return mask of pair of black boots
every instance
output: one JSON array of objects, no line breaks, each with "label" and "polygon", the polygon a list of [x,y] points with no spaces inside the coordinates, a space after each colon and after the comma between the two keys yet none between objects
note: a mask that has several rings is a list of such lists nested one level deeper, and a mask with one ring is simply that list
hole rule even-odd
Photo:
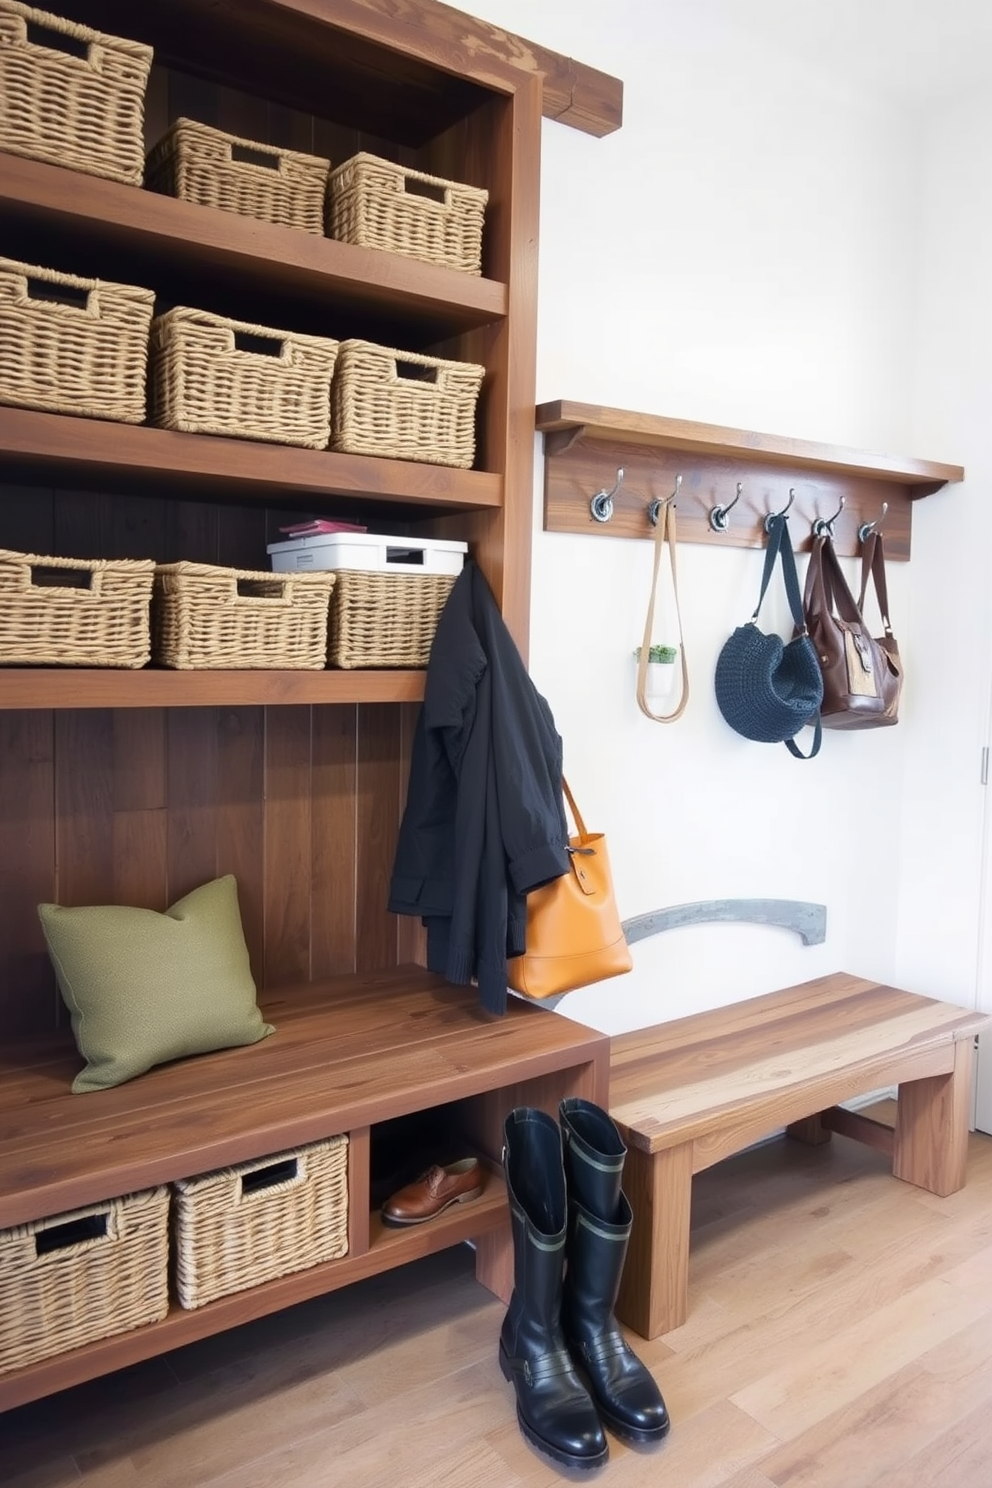
[{"label": "pair of black boots", "polygon": [[609,1454],[603,1423],[618,1436],[637,1443],[656,1443],[668,1433],[670,1423],[664,1401],[650,1373],[625,1342],[613,1315],[631,1228],[632,1210],[620,1187],[626,1149],[614,1122],[603,1109],[578,1097],[561,1101],[558,1124],[545,1112],[525,1106],[512,1110],[505,1120],[504,1160],[514,1251],[514,1289],[500,1335],[499,1359],[503,1374],[516,1388],[518,1422],[524,1437],[558,1463],[577,1468],[599,1467]]}]

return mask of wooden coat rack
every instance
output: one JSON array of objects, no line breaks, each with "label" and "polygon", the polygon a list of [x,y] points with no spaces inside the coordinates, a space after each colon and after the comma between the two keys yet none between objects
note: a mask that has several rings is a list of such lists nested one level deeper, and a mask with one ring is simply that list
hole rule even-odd
[{"label": "wooden coat rack", "polygon": [[[860,551],[862,530],[885,519],[886,557],[905,560],[910,556],[912,503],[964,477],[963,467],[881,455],[653,415],[560,400],[537,407],[536,428],[545,435],[545,530],[624,537],[651,537],[651,505],[672,495],[678,482],[678,528],[681,541],[760,548],[765,542],[765,517],[786,507],[792,494],[789,529],[797,552],[810,548],[815,522],[830,524],[838,553],[852,556]],[[611,498],[612,515],[597,520],[590,506],[594,497]],[[611,502],[602,498],[597,504],[600,514]]]}]

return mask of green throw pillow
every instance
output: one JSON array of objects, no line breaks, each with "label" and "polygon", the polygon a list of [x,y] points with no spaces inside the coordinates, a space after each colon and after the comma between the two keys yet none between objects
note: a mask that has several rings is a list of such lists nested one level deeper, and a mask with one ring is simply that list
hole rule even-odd
[{"label": "green throw pillow", "polygon": [[235,878],[229,875],[197,888],[162,913],[134,907],[98,906],[67,908],[45,903],[37,907],[64,1001],[69,1009],[76,1044],[87,1064],[71,1085],[75,1093],[117,1086],[164,1062],[212,1050],[255,1043],[274,1031],[260,1016],[241,923]]}]

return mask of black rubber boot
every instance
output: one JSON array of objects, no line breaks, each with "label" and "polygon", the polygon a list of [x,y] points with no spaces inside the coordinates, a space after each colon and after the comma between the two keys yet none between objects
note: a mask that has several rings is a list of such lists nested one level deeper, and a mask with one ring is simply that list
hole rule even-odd
[{"label": "black rubber boot", "polygon": [[670,1422],[666,1406],[652,1375],[632,1351],[620,1331],[614,1313],[632,1222],[632,1210],[620,1187],[626,1148],[614,1123],[605,1111],[588,1101],[573,1097],[561,1102],[559,1113],[563,1138],[569,1213],[566,1274],[563,1293],[562,1321],[568,1347],[590,1383],[593,1397],[604,1423],[621,1438],[640,1443],[658,1442],[669,1432]]},{"label": "black rubber boot", "polygon": [[518,1423],[525,1438],[559,1464],[576,1468],[596,1468],[607,1461],[608,1447],[597,1412],[566,1347],[560,1319],[567,1224],[567,1205],[560,1130],[551,1117],[536,1109],[521,1107],[509,1113],[504,1126],[504,1163],[509,1202],[514,1254],[514,1289],[500,1335],[499,1362],[504,1375],[516,1390]]}]

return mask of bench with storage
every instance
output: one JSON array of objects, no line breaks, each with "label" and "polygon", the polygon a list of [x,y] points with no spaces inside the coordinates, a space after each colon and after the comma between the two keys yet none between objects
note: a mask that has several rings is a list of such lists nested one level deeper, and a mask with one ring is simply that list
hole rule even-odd
[{"label": "bench with storage", "polygon": [[[891,1156],[894,1175],[943,1197],[964,1187],[976,1034],[992,1023],[992,1017],[839,972],[732,1005],[615,1037],[612,1041],[610,1110],[629,1146],[624,1185],[634,1209],[634,1223],[617,1311],[623,1321],[647,1339],[677,1328],[687,1316],[691,1176],[782,1127],[799,1140],[823,1142],[835,1131],[863,1140]],[[898,1113],[894,1130],[840,1106],[840,1102],[898,1085]]]},{"label": "bench with storage", "polygon": [[[0,1231],[339,1135],[348,1136],[347,1253],[185,1311],[173,1301],[165,1318],[0,1373],[0,1411],[469,1239],[475,1240],[478,1279],[506,1299],[513,1276],[507,1202],[499,1170],[503,1116],[515,1104],[536,1104],[552,1112],[568,1093],[606,1104],[610,1044],[606,1036],[514,998],[504,1019],[480,1011],[473,989],[457,989],[415,965],[262,994],[260,1007],[277,1032],[262,1043],[178,1061],[108,1090],[73,1095],[68,1087],[80,1064],[71,1039],[30,1045],[5,1044],[0,1054]],[[386,1229],[370,1200],[370,1155],[382,1126],[428,1110],[461,1147],[480,1153],[490,1170],[483,1196],[413,1228]]]}]

